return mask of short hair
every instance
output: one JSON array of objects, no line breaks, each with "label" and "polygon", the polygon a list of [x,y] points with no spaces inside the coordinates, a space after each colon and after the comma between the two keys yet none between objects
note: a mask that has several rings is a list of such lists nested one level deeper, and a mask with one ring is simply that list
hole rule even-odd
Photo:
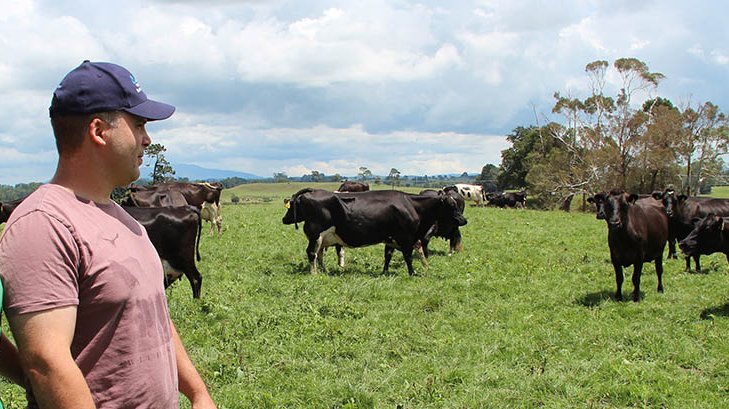
[{"label": "short hair", "polygon": [[80,148],[88,128],[89,124],[94,118],[98,118],[114,126],[120,117],[120,111],[112,111],[108,112],[102,112],[90,114],[74,115],[55,115],[51,116],[51,124],[53,131],[57,150],[59,154],[67,153],[71,153]]}]

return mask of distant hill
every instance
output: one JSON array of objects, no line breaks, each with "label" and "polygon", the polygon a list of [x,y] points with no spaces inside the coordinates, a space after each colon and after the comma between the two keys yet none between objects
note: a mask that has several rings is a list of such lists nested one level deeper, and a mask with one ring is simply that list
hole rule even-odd
[{"label": "distant hill", "polygon": [[[250,173],[217,169],[211,169],[189,164],[172,164],[175,171],[175,178],[187,178],[190,180],[219,180],[236,177],[247,179],[264,179],[263,177]],[[152,171],[151,167],[142,167],[142,178],[151,178]]]}]

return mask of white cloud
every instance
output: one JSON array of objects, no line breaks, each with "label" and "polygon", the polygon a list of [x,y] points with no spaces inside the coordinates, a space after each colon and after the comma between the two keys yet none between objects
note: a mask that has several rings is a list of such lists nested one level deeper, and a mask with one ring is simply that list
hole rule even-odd
[{"label": "white cloud", "polygon": [[[0,16],[0,150],[28,155],[54,152],[47,113],[51,92],[63,75],[84,59],[116,61],[132,69],[150,97],[175,104],[179,109],[171,119],[148,125],[154,142],[163,143],[174,161],[269,175],[276,171],[354,174],[364,165],[381,174],[396,166],[402,173],[478,172],[483,164],[500,162],[500,151],[508,146],[503,136],[515,127],[549,119],[553,92],[584,98],[590,87],[583,69],[590,60],[635,57],[668,76],[657,92],[677,100],[691,94],[695,100],[710,100],[726,110],[729,103],[725,68],[729,63],[724,39],[728,34],[722,19],[728,6],[700,0],[697,5],[673,0],[640,2],[493,0],[426,2],[375,0],[364,2],[323,1],[301,2],[229,1],[109,1],[101,8],[89,0],[7,0]],[[21,183],[24,168],[28,176],[42,173],[28,164],[12,175]]]}]

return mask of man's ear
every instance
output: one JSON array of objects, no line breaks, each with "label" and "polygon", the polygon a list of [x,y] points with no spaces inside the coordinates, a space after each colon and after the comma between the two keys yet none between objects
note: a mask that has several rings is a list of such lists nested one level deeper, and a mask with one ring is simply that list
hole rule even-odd
[{"label": "man's ear", "polygon": [[106,145],[107,141],[106,140],[108,130],[111,129],[111,124],[98,117],[93,117],[89,123],[87,129],[87,137],[91,139],[94,144],[102,145]]}]

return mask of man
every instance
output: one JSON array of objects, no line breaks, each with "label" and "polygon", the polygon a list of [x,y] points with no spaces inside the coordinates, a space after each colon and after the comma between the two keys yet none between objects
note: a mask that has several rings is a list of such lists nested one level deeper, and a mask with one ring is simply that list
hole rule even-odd
[{"label": "man", "polygon": [[[5,333],[2,333],[2,329],[0,329],[0,375],[13,382],[25,388],[24,381],[24,376],[19,362],[17,349],[13,343],[6,337]],[[0,305],[2,305],[3,293],[3,286],[0,280]],[[2,401],[0,401],[0,409],[2,409]]]},{"label": "man", "polygon": [[175,111],[173,106],[149,100],[130,72],[115,64],[84,61],[81,65],[69,72],[54,92],[49,113],[59,155],[56,172],[50,183],[42,186],[20,204],[8,220],[0,242],[0,275],[5,286],[5,311],[18,348],[21,364],[29,381],[28,398],[30,408],[178,408],[180,391],[188,398],[195,409],[216,408],[207,389],[188,356],[170,319],[162,279],[162,265],[144,229],[109,197],[114,187],[125,186],[137,179],[145,148],[151,143],[145,128],[146,121],[167,119]]}]

